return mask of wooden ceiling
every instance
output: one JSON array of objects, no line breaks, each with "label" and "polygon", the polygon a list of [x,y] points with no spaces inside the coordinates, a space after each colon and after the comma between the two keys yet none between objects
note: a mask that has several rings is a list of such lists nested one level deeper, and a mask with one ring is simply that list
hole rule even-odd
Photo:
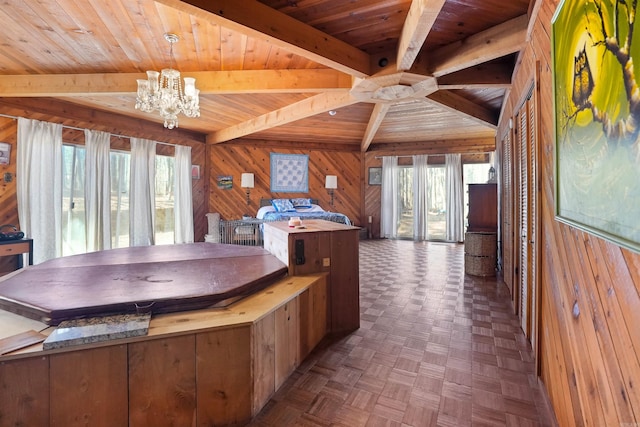
[{"label": "wooden ceiling", "polygon": [[163,124],[159,116],[135,111],[136,78],[144,78],[144,71],[170,67],[169,45],[162,35],[168,32],[179,34],[180,40],[174,47],[175,67],[186,76],[194,76],[200,93],[201,118],[180,117],[179,128],[202,133],[208,143],[222,143],[238,138],[349,145],[364,151],[397,145],[475,139],[494,139],[498,118],[518,55],[526,41],[530,0],[187,0],[91,0],[80,2],[73,0],[7,0],[0,11],[4,29],[0,52],[0,98],[36,98],[50,104],[53,98],[97,110],[102,110]]}]

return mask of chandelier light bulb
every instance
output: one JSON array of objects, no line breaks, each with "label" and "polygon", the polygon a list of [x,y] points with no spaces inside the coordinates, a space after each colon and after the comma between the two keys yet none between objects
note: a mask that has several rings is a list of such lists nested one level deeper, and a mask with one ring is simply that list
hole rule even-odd
[{"label": "chandelier light bulb", "polygon": [[[180,72],[172,68],[165,68],[160,72],[152,70],[147,71],[147,79],[138,79],[137,98],[135,108],[148,113],[158,110],[160,115],[164,120],[164,126],[170,130],[178,126],[178,115],[182,114],[188,117],[200,117],[199,102],[199,91],[195,86],[195,78],[189,77],[184,77],[184,89],[182,86]],[[170,43],[170,55],[173,64],[173,44],[178,41],[178,35],[167,33],[164,38]]]}]

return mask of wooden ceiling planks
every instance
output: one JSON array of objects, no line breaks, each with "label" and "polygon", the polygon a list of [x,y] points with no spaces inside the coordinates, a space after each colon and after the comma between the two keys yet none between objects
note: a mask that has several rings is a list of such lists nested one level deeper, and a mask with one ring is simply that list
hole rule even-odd
[{"label": "wooden ceiling planks", "polygon": [[303,143],[321,142],[329,145],[344,144],[350,144],[354,145],[359,144],[366,129],[367,121],[372,112],[374,104],[361,103],[334,110],[336,114],[332,116],[329,112],[317,115],[282,126],[276,127],[250,135],[249,138],[288,141],[297,141]]},{"label": "wooden ceiling planks", "polygon": [[[162,34],[175,31],[182,38],[174,47],[176,66],[182,73],[209,71],[315,69],[337,64],[332,49],[340,49],[345,58],[357,52],[358,61],[370,54],[376,70],[385,69],[376,63],[383,53],[393,63],[412,0],[360,0],[356,3],[337,0],[246,0],[241,7],[228,0],[219,3],[220,9],[238,18],[235,22],[218,16],[219,11],[207,5],[210,11],[197,9],[201,2],[172,0],[100,1],[51,0],[43,3],[30,0],[19,5],[11,1],[0,10],[0,15],[9,30],[0,51],[0,75],[69,74],[67,84],[75,87],[73,75],[80,73],[141,73],[149,69],[159,70],[170,65],[169,47]],[[369,122],[374,105],[365,98],[356,106],[338,108],[342,112],[358,111],[353,119],[341,119],[339,128],[327,125],[324,108],[300,111],[292,123],[284,124],[279,120],[269,120],[275,129],[265,129],[261,126],[240,126],[256,133],[249,138],[281,138],[285,141],[316,142],[361,145],[365,138],[372,143],[426,140],[433,137],[452,139],[486,134],[487,130],[467,122],[464,115],[447,114],[443,120],[440,110],[422,106],[419,115],[405,111],[403,115],[394,114],[394,110],[401,111],[406,100],[391,101],[390,114],[377,118],[378,132],[366,131]],[[493,30],[513,18],[525,15],[529,9],[529,0],[513,0],[507,3],[496,0],[445,0],[441,11],[435,19],[418,56],[415,75],[424,74],[432,52],[442,46],[451,46],[467,37]],[[225,128],[232,128],[271,112],[282,116],[277,110],[300,101],[310,95],[274,94],[264,97],[259,94],[249,95],[239,85],[237,92],[220,95],[201,94],[201,119],[180,118],[180,127],[211,135]],[[455,78],[447,79],[450,70],[440,71],[446,89],[458,89],[458,105],[480,104],[488,111],[500,111],[510,73],[516,63],[512,53],[507,60],[499,59],[483,69],[488,78],[467,80],[471,74],[457,73]],[[64,98],[69,102],[160,123],[160,118],[132,110],[134,92],[116,94],[99,94]],[[269,29],[246,12],[262,10],[273,28]],[[313,40],[321,40],[323,35],[337,42],[314,46]],[[495,57],[488,51],[480,62]],[[447,125],[457,120],[463,125],[454,127]],[[199,79],[200,83],[211,85],[214,81]],[[330,60],[318,60],[317,52]]]}]

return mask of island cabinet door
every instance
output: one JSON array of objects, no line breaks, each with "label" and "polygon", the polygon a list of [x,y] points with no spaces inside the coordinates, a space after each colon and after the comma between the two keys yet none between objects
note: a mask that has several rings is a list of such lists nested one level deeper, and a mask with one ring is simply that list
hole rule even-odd
[{"label": "island cabinet door", "polygon": [[36,357],[32,358],[19,359],[0,362],[0,426],[49,426],[50,401],[49,378],[49,362],[48,357]]},{"label": "island cabinet door", "polygon": [[260,319],[253,324],[252,336],[253,372],[253,403],[252,414],[255,415],[262,409],[275,392],[275,313],[271,312]]},{"label": "island cabinet door", "polygon": [[247,325],[208,332],[198,333],[196,337],[197,413],[197,426],[238,425],[243,425],[249,422],[252,416],[252,392],[253,388],[251,362],[251,326]]},{"label": "island cabinet door", "polygon": [[275,390],[277,391],[280,387],[299,364],[299,327],[300,327],[298,298],[294,298],[276,310],[275,315]]},{"label": "island cabinet door", "polygon": [[309,289],[300,294],[299,299],[299,310],[300,324],[299,328],[300,340],[299,355],[298,360],[301,362],[306,358],[327,333],[327,315],[328,311],[327,304],[327,275],[320,277]]},{"label": "island cabinet door", "polygon": [[165,426],[190,426],[195,424],[196,410],[196,390],[195,335],[181,336],[140,342],[129,344],[129,427],[148,426],[160,427]]},{"label": "island cabinet door", "polygon": [[128,425],[127,345],[120,345],[54,354],[50,355],[51,426],[60,426],[71,427],[75,426],[116,427]]}]

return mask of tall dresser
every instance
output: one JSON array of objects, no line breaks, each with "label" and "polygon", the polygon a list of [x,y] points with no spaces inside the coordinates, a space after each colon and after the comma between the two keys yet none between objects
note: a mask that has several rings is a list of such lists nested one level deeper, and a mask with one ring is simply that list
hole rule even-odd
[{"label": "tall dresser", "polygon": [[483,276],[494,276],[497,263],[497,227],[498,223],[497,212],[497,184],[492,183],[468,185],[468,225],[465,237],[465,272],[472,275]]}]

